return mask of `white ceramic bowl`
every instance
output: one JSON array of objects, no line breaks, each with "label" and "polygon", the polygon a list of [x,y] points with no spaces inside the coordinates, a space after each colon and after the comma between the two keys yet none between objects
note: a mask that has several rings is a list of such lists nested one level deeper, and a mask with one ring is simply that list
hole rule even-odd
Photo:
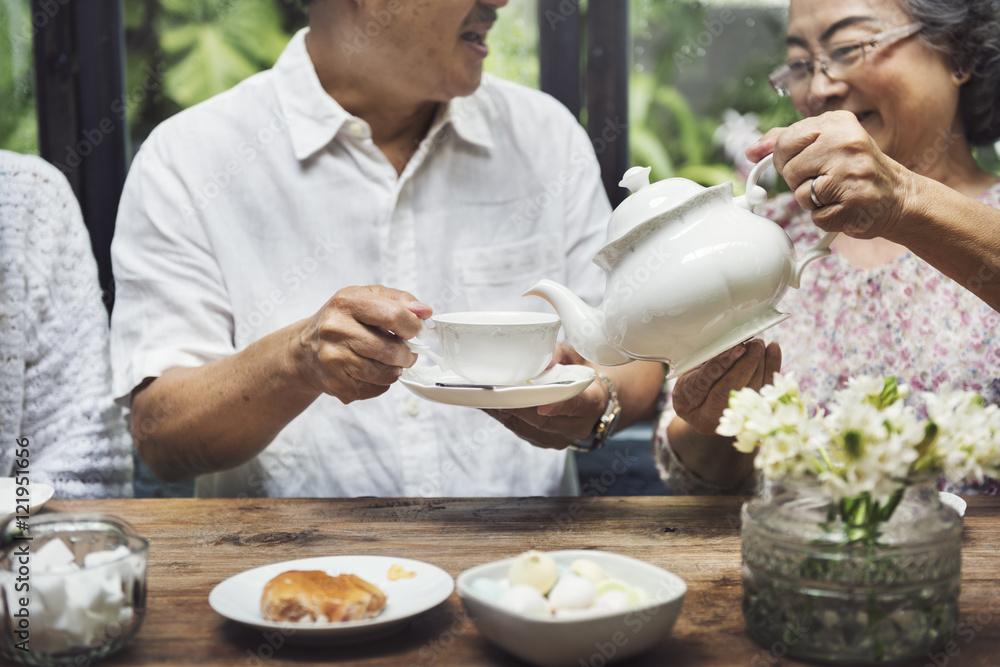
[{"label": "white ceramic bowl", "polygon": [[524,661],[540,667],[576,667],[580,665],[606,664],[634,656],[648,649],[667,637],[680,612],[687,587],[678,575],[648,563],[615,553],[585,550],[548,551],[560,566],[567,566],[576,559],[585,558],[595,562],[611,576],[632,585],[644,588],[650,599],[647,605],[626,611],[579,619],[539,619],[512,613],[476,593],[472,584],[479,578],[498,580],[506,578],[514,557],[474,567],[463,572],[457,577],[457,590],[469,615],[483,636]]}]

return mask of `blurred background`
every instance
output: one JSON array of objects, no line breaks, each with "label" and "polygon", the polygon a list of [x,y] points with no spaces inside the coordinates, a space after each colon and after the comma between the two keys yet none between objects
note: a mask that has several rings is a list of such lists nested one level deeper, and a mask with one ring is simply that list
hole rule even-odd
[{"label": "blurred background", "polygon": [[[784,0],[593,0],[597,3],[628,3],[628,143],[632,163],[652,166],[654,179],[680,175],[711,185],[733,177],[733,160],[724,151],[724,138],[754,129],[761,131],[796,120],[794,108],[771,92],[765,76],[783,59],[782,36],[786,13]],[[293,32],[306,24],[306,11],[299,0],[123,0],[125,95],[129,158],[159,121],[228,88],[252,74],[273,64]],[[40,17],[27,0],[0,0],[0,148],[38,154],[39,146],[32,37]],[[538,0],[513,0],[501,12],[489,39],[490,53],[485,69],[501,77],[539,88],[539,31],[559,29],[567,17],[557,8],[548,17],[539,15]],[[980,157],[995,166],[995,150]],[[585,21],[588,1],[580,0],[579,11]]]},{"label": "blurred background", "polygon": [[[615,204],[626,194],[615,184],[628,165],[651,166],[654,180],[680,175],[708,186],[731,180],[739,191],[743,188],[742,151],[766,130],[798,119],[792,106],[770,90],[766,75],[784,59],[783,33],[787,2],[774,0],[510,0],[490,34],[487,72],[557,95],[588,127],[601,161],[609,196]],[[79,0],[0,0],[0,148],[43,155],[67,173],[84,209],[109,309],[114,305],[109,253],[117,199],[129,162],[151,130],[167,117],[229,88],[254,73],[272,66],[293,33],[308,22],[301,0],[116,0],[83,3]],[[617,435],[605,451],[579,457],[581,481],[596,494],[657,494],[663,492],[649,454],[650,424],[642,424]],[[191,486],[158,484],[140,465],[136,491],[139,496],[190,495]],[[612,140],[612,151],[599,143],[603,127],[626,129],[627,141]],[[978,157],[989,169],[998,170],[997,147],[982,148]],[[607,474],[622,457],[628,462],[626,474]],[[782,190],[783,182],[771,182],[770,190]]]}]

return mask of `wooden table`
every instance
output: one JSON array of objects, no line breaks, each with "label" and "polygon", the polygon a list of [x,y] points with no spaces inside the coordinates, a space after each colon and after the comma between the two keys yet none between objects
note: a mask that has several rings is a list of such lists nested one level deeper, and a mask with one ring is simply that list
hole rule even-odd
[{"label": "wooden table", "polygon": [[[265,499],[231,500],[165,499],[49,502],[47,511],[105,511],[130,521],[150,541],[147,616],[135,644],[101,664],[266,666],[334,663],[388,667],[454,667],[524,665],[480,637],[455,594],[438,607],[418,617],[401,633],[366,644],[342,647],[271,646],[264,635],[218,616],[208,604],[208,594],[217,583],[248,568],[291,559],[342,554],[374,554],[409,557],[434,564],[456,576],[469,566],[518,554],[527,549],[607,549],[648,561],[677,573],[689,585],[684,607],[671,635],[650,651],[626,664],[635,667],[714,665],[729,667],[803,664],[776,656],[748,638],[741,612],[739,498],[605,497],[599,498],[451,499]],[[970,497],[965,519],[960,629],[950,656],[943,650],[911,664],[955,667],[1000,666],[1000,498]]]}]

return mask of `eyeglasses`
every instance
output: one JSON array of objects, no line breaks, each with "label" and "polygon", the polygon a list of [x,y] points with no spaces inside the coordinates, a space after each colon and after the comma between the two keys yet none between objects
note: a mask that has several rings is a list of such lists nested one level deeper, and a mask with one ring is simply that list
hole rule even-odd
[{"label": "eyeglasses", "polygon": [[919,23],[914,23],[879,33],[862,40],[851,41],[833,45],[823,53],[811,58],[794,60],[774,71],[769,77],[770,84],[780,96],[798,95],[807,91],[815,71],[815,64],[818,60],[821,71],[830,79],[839,80],[865,62],[866,56],[880,48],[886,48],[919,32],[923,26]]}]

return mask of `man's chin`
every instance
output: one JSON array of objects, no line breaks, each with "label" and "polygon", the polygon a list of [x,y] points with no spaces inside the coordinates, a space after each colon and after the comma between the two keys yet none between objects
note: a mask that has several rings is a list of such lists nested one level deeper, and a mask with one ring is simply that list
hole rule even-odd
[{"label": "man's chin", "polygon": [[455,87],[455,97],[464,97],[472,94],[477,90],[481,83],[483,73],[480,67],[478,71],[470,72],[459,81]]},{"label": "man's chin", "polygon": [[463,73],[463,76],[453,76],[447,79],[439,90],[440,97],[435,98],[435,102],[445,103],[455,98],[468,96],[473,94],[480,86],[482,79],[482,70],[475,73]]}]

